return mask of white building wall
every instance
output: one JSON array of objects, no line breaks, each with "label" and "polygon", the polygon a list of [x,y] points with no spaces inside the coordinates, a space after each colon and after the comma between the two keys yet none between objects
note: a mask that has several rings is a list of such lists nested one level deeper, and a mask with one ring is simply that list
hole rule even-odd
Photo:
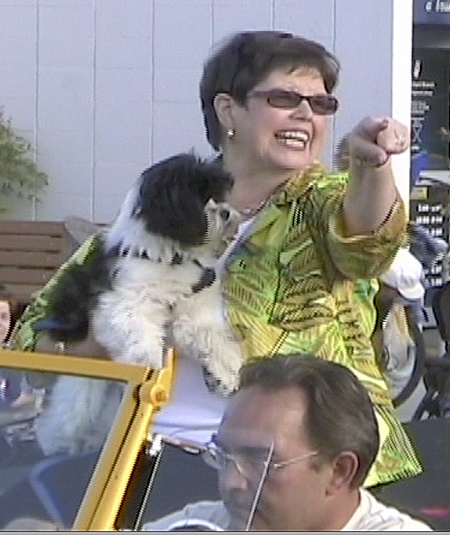
[{"label": "white building wall", "polygon": [[[209,148],[205,140],[198,98],[198,84],[204,60],[214,42],[234,31],[249,29],[274,29],[291,31],[320,41],[336,53],[342,64],[342,75],[337,94],[341,100],[341,108],[333,124],[324,160],[331,166],[332,144],[366,114],[392,114],[409,123],[412,0],[0,0],[0,104],[13,123],[36,147],[38,163],[49,174],[50,184],[39,203],[14,203],[6,217],[58,221],[69,215],[77,215],[99,222],[108,222],[115,216],[125,192],[141,170],[153,162],[176,152],[195,148],[202,154],[209,154]],[[408,159],[406,155],[397,165],[404,192],[408,181]]]}]

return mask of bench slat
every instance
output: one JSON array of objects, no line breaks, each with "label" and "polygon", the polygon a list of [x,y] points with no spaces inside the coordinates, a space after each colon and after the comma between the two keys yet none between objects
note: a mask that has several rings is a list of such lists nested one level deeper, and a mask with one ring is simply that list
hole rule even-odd
[{"label": "bench slat", "polygon": [[28,304],[31,300],[33,295],[42,289],[42,285],[33,285],[29,284],[29,285],[18,284],[18,285],[11,283],[7,285],[8,289],[14,296],[16,300],[20,303],[24,304]]},{"label": "bench slat", "polygon": [[44,285],[52,276],[55,272],[55,269],[36,268],[2,267],[0,265],[0,281],[7,285],[10,283],[19,284]]},{"label": "bench slat", "polygon": [[51,268],[55,269],[59,267],[64,260],[64,255],[59,251],[55,251],[51,253],[35,251],[2,251],[0,246],[0,267],[28,267],[37,269],[38,268]]},{"label": "bench slat", "polygon": [[63,222],[0,220],[0,283],[4,284],[14,297],[22,303],[27,303],[32,299],[32,295],[43,287],[68,257],[70,249],[69,235]]},{"label": "bench slat", "polygon": [[60,251],[64,246],[65,241],[63,237],[54,236],[28,235],[1,235],[1,226],[0,224],[0,250],[15,251]]},{"label": "bench slat", "polygon": [[34,221],[10,220],[0,220],[0,231],[2,235],[9,234],[19,234],[32,235],[39,234],[47,236],[64,236],[66,231],[62,222]]}]

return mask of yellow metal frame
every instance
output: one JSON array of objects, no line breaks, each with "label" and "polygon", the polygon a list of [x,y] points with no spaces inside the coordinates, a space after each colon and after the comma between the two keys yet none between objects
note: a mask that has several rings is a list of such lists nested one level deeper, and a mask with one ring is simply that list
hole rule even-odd
[{"label": "yellow metal frame", "polygon": [[121,528],[117,524],[118,515],[127,493],[128,486],[139,454],[147,444],[154,415],[168,400],[170,396],[173,378],[174,350],[168,350],[165,368],[157,370],[105,360],[73,356],[26,352],[11,350],[0,350],[0,366],[18,369],[117,380],[128,383],[124,395],[112,428],[105,443],[74,523],[73,531],[115,531]]}]

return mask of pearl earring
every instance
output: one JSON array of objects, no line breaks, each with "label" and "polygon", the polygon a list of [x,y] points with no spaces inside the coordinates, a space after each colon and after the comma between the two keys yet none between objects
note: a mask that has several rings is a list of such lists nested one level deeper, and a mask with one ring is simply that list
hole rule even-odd
[{"label": "pearl earring", "polygon": [[230,128],[226,130],[226,135],[228,139],[233,139],[235,135],[235,130],[231,128]]}]

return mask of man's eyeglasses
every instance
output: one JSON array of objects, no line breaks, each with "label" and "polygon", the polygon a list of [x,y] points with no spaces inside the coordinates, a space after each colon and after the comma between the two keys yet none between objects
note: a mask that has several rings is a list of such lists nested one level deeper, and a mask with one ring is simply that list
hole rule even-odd
[{"label": "man's eyeglasses", "polygon": [[335,113],[339,106],[339,101],[335,96],[328,94],[308,95],[310,96],[303,95],[295,91],[274,88],[270,90],[255,90],[249,93],[246,97],[253,97],[266,99],[267,103],[274,108],[287,109],[294,109],[298,107],[303,100],[306,100],[314,113],[318,115],[331,115]]},{"label": "man's eyeglasses", "polygon": [[219,471],[224,470],[231,462],[241,475],[247,479],[252,479],[256,477],[260,477],[265,468],[267,472],[276,471],[298,462],[317,456],[319,452],[314,451],[303,454],[281,462],[267,462],[270,457],[266,448],[261,449],[255,448],[246,448],[242,452],[228,453],[214,441],[214,439],[206,444],[202,456],[205,462],[210,466]]}]

